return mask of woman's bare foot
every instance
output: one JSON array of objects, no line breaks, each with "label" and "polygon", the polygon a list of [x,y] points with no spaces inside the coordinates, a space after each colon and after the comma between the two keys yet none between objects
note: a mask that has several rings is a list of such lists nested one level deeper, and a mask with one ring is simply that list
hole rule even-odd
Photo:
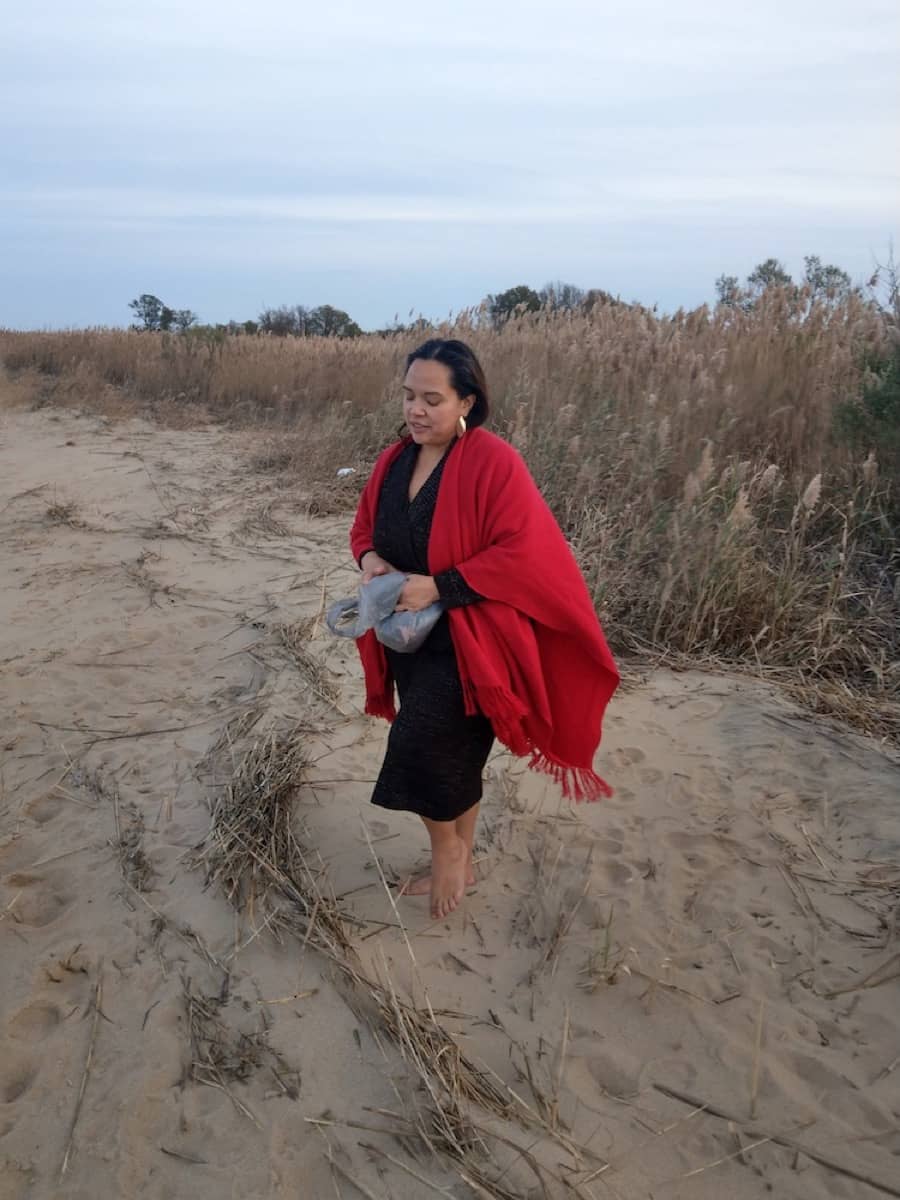
[{"label": "woman's bare foot", "polygon": [[[429,871],[417,876],[407,877],[398,890],[398,895],[430,895],[432,888],[432,873]],[[472,857],[469,853],[468,856],[465,884],[467,888],[475,885],[477,881],[474,872]]]},{"label": "woman's bare foot", "polygon": [[456,836],[433,851],[431,881],[431,916],[437,920],[447,916],[456,909],[465,894],[466,878],[468,862],[468,849],[460,837]]}]

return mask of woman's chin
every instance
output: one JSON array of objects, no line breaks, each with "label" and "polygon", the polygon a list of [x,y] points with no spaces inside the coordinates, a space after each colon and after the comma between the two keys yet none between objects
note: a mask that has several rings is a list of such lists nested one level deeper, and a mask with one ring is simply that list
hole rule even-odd
[{"label": "woman's chin", "polygon": [[442,436],[431,429],[425,430],[408,429],[408,432],[414,442],[420,446],[429,446],[437,448],[446,448],[453,439]]}]

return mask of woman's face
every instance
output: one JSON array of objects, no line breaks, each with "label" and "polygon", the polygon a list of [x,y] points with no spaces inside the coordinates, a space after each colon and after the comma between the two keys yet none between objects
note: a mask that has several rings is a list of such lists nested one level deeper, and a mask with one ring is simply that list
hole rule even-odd
[{"label": "woman's face", "polygon": [[446,447],[458,433],[457,424],[460,416],[467,416],[474,402],[475,396],[460,398],[452,386],[449,367],[434,360],[416,359],[409,367],[403,385],[404,397],[403,404],[404,418],[414,441],[419,445]]}]

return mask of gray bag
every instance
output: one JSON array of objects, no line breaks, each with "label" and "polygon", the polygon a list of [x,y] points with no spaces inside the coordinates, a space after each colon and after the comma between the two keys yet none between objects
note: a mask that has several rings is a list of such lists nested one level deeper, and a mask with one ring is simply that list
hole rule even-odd
[{"label": "gray bag", "polygon": [[325,619],[329,630],[337,636],[357,639],[372,628],[378,640],[387,647],[402,653],[413,653],[421,647],[444,611],[441,601],[436,601],[423,610],[398,612],[393,611],[408,577],[399,571],[375,577],[368,583],[361,585],[358,596],[338,601],[328,609]]}]

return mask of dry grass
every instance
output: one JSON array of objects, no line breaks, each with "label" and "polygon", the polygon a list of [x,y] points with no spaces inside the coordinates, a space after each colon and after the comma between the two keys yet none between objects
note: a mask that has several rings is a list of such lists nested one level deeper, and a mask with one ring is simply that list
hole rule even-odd
[{"label": "dry grass", "polygon": [[[409,1071],[410,1085],[397,1090],[397,1110],[378,1110],[379,1125],[362,1127],[394,1135],[415,1158],[425,1154],[451,1164],[476,1194],[514,1200],[523,1193],[513,1182],[520,1172],[547,1197],[568,1194],[555,1162],[561,1150],[568,1158],[571,1171],[604,1161],[573,1142],[558,1119],[558,1086],[555,1099],[545,1092],[523,1049],[518,1046],[535,1103],[529,1104],[497,1076],[468,1057],[455,1037],[441,1024],[428,999],[417,1005],[401,995],[385,957],[375,971],[363,967],[353,938],[354,922],[342,909],[329,888],[325,868],[294,830],[296,800],[308,763],[297,731],[252,733],[260,713],[254,712],[224,731],[215,748],[219,774],[231,764],[231,778],[211,805],[210,832],[194,861],[258,930],[294,938],[301,946],[322,953],[336,969],[333,979],[352,1009],[368,1025],[377,1043],[393,1045]],[[265,1041],[228,1030],[219,1017],[220,999],[200,996],[186,984],[185,995],[190,1019],[193,1078],[223,1088],[251,1121],[253,1116],[228,1085],[264,1063]],[[323,1129],[343,1123],[329,1116],[309,1121]],[[385,876],[376,857],[381,879],[387,891]],[[407,937],[414,972],[417,965]]]},{"label": "dry grass", "polygon": [[[469,340],[484,363],[494,396],[494,427],[521,450],[578,557],[615,647],[676,664],[738,665],[786,682],[816,711],[840,715],[874,734],[900,738],[900,562],[898,481],[878,463],[879,445],[856,449],[834,432],[837,406],[859,395],[867,377],[863,363],[887,349],[896,333],[886,317],[859,299],[802,306],[775,290],[752,312],[702,309],[663,317],[634,306],[597,306],[591,313],[531,314],[494,331],[469,312],[436,332]],[[140,411],[180,424],[203,413],[263,436],[255,469],[288,472],[307,490],[306,513],[325,514],[351,509],[376,453],[395,435],[401,418],[398,391],[404,356],[415,340],[404,334],[348,340],[235,337],[214,343],[186,337],[97,330],[71,333],[0,333],[0,356],[19,379],[41,379],[40,400],[99,407],[112,414]],[[336,479],[341,467],[356,467],[356,474]]]},{"label": "dry grass", "polygon": [[627,950],[616,942],[613,930],[614,924],[615,904],[611,902],[607,919],[601,928],[598,948],[590,953],[581,973],[585,978],[578,986],[592,994],[602,984],[609,986],[616,985],[620,972],[630,975],[630,968],[626,965]]},{"label": "dry grass", "polygon": [[123,819],[118,791],[114,791],[113,796],[116,835],[115,846],[121,870],[126,883],[136,891],[141,892],[147,891],[155,877],[155,871],[143,848],[144,822],[142,815],[133,805],[129,805]]},{"label": "dry grass", "polygon": [[257,736],[234,765],[232,777],[212,804],[209,833],[195,860],[205,868],[207,885],[218,885],[236,908],[249,910],[251,917],[267,915],[280,889],[281,876],[291,881],[304,880],[309,870],[304,850],[293,830],[293,802],[308,765],[303,730],[281,732],[271,729]]},{"label": "dry grass", "polygon": [[290,537],[291,531],[289,527],[275,515],[273,511],[277,505],[277,501],[268,501],[249,513],[238,525],[236,531],[239,536],[251,540],[263,538],[285,539]]},{"label": "dry grass", "polygon": [[301,675],[306,685],[313,694],[329,706],[337,706],[340,691],[338,682],[325,664],[310,648],[308,643],[311,632],[316,622],[316,618],[307,618],[291,623],[282,623],[275,626],[273,632]]},{"label": "dry grass", "polygon": [[221,1014],[227,1003],[227,996],[203,995],[197,992],[188,978],[182,979],[191,1054],[187,1075],[193,1081],[215,1087],[225,1092],[239,1111],[259,1127],[259,1123],[253,1113],[236,1095],[229,1085],[234,1081],[244,1081],[260,1069],[270,1072],[279,1092],[293,1099],[298,1099],[300,1088],[299,1075],[268,1043],[265,1025],[256,1030],[240,1030],[224,1020]]},{"label": "dry grass", "polygon": [[78,516],[78,505],[74,502],[55,499],[47,508],[45,514],[48,521],[55,524],[64,524],[74,528],[80,527],[84,524]]}]

